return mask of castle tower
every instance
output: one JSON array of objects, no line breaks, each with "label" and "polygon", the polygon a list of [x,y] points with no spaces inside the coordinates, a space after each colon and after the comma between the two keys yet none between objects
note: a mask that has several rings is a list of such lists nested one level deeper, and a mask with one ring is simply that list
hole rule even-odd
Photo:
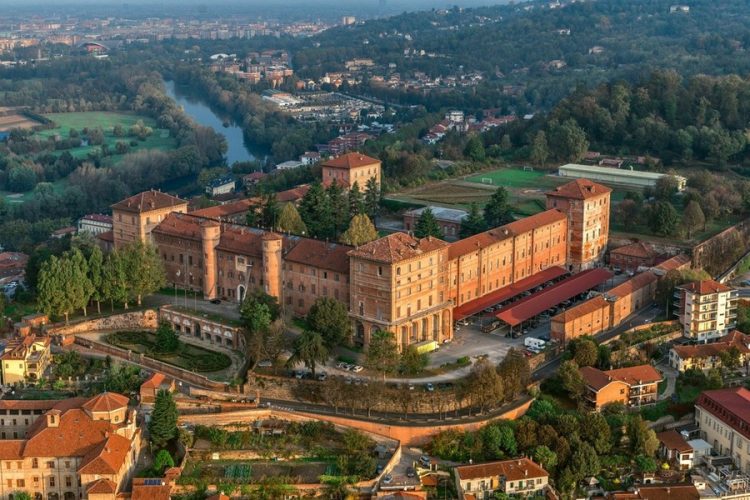
[{"label": "castle tower", "polygon": [[282,252],[283,238],[279,234],[271,232],[263,233],[262,240],[263,274],[263,280],[265,292],[270,295],[277,298],[280,304],[282,304],[282,299],[281,295],[282,287]]},{"label": "castle tower", "polygon": [[203,291],[204,299],[211,300],[217,298],[217,267],[216,248],[219,244],[221,233],[221,224],[212,220],[206,220],[201,223],[201,231],[204,266]]},{"label": "castle tower", "polygon": [[568,216],[567,263],[570,269],[576,272],[594,267],[602,263],[608,242],[611,189],[587,179],[577,179],[546,193],[547,203],[547,209],[558,209]]}]

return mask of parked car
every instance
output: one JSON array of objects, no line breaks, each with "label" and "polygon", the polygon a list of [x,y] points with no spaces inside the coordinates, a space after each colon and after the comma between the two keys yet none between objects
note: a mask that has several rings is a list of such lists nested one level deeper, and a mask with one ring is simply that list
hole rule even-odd
[{"label": "parked car", "polygon": [[378,464],[376,468],[376,474],[378,474],[378,475],[382,473],[384,469],[384,466],[382,464]]},{"label": "parked car", "polygon": [[353,372],[358,373],[362,371],[363,369],[363,367],[358,365],[354,365],[351,369]]},{"label": "parked car", "polygon": [[213,304],[219,304],[221,303],[221,299],[217,298],[216,298],[209,301]]},{"label": "parked car", "polygon": [[431,383],[426,383],[425,386],[426,391],[431,392],[435,391],[434,390],[434,385]]},{"label": "parked car", "polygon": [[406,471],[406,475],[408,478],[412,478],[415,477],[416,473],[415,469],[412,467],[407,467]]},{"label": "parked car", "polygon": [[321,372],[316,375],[317,380],[321,381],[325,381],[327,378],[327,373],[325,372]]},{"label": "parked car", "polygon": [[421,466],[425,468],[429,468],[431,463],[431,458],[427,455],[424,455],[420,456],[418,461],[420,466]]},{"label": "parked car", "polygon": [[408,386],[408,390],[414,390],[415,388],[414,384],[409,384]]},{"label": "parked car", "polygon": [[260,360],[262,361],[258,362],[257,366],[263,368],[272,367],[272,363],[271,360]]},{"label": "parked car", "polygon": [[388,474],[384,476],[382,480],[382,484],[390,484],[393,480],[393,478],[391,474]]}]

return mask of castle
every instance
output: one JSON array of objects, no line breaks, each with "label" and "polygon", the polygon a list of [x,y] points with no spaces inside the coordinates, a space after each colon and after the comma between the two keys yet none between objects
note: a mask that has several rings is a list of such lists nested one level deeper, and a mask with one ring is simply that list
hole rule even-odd
[{"label": "castle", "polygon": [[[346,304],[352,321],[355,344],[366,346],[372,333],[379,329],[393,332],[400,348],[427,340],[442,341],[453,338],[453,310],[461,306],[464,310],[481,299],[550,268],[563,266],[572,271],[590,269],[600,263],[608,241],[611,188],[583,179],[578,179],[546,193],[548,210],[452,243],[431,237],[419,239],[405,233],[394,233],[356,248],[297,236],[284,235],[187,213],[185,202],[161,192],[151,191],[133,196],[113,206],[113,233],[153,242],[164,262],[168,282],[174,286],[202,292],[206,299],[222,299],[241,302],[249,289],[260,288],[278,299],[287,315],[303,316],[319,297],[330,297]],[[378,180],[380,164],[375,159],[369,168],[376,168]]]}]

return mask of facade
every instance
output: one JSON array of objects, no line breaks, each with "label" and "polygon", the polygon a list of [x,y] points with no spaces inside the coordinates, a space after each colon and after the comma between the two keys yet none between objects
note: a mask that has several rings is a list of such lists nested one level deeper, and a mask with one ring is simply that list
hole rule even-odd
[{"label": "facade", "polygon": [[2,365],[2,384],[9,385],[42,379],[51,359],[49,337],[31,335],[26,337],[14,338],[8,341],[0,358]]},{"label": "facade", "polygon": [[378,186],[380,186],[381,180],[381,161],[359,153],[347,153],[326,161],[322,163],[322,182],[325,187],[335,182],[346,189],[351,189],[355,182],[358,184],[360,190],[364,190],[367,183],[371,178],[375,180]]},{"label": "facade", "polygon": [[78,220],[77,229],[77,233],[89,233],[93,235],[97,235],[112,230],[113,225],[111,216],[100,214],[89,214],[82,217]]},{"label": "facade", "polygon": [[744,473],[750,473],[750,391],[743,387],[706,391],[701,394],[695,404],[695,422],[699,429],[701,438],[711,445],[715,454],[728,456],[732,457],[736,466]]},{"label": "facade", "polygon": [[584,399],[591,410],[598,411],[608,404],[618,402],[630,407],[638,407],[656,402],[658,393],[657,387],[662,378],[661,374],[650,365],[640,365],[632,367],[603,371],[593,367],[584,367],[580,369],[585,385]]},{"label": "facade", "polygon": [[7,498],[19,491],[26,491],[34,498],[45,498],[49,500],[72,500],[83,498],[102,500],[114,500],[119,493],[126,490],[140,453],[142,436],[136,421],[136,411],[128,409],[128,397],[113,393],[104,393],[89,399],[75,398],[56,402],[41,415],[36,412],[24,438],[0,440],[0,497]]},{"label": "facade", "polygon": [[244,350],[244,337],[239,327],[229,325],[207,318],[200,314],[189,310],[170,305],[164,305],[159,308],[159,320],[169,322],[178,335],[184,335],[213,345],[235,350]]},{"label": "facade", "polygon": [[[221,204],[196,210],[189,212],[193,215],[225,222],[240,224],[246,223],[248,213],[252,210],[255,211],[259,210],[262,204],[262,199],[259,197],[251,197]],[[297,204],[309,190],[309,185],[301,185],[294,188],[276,193],[276,201],[279,203],[291,202]]]},{"label": "facade", "polygon": [[694,457],[693,448],[680,433],[673,429],[656,434],[660,444],[658,451],[658,456],[674,465],[679,470],[686,470],[693,467]]},{"label": "facade", "polygon": [[671,367],[681,372],[691,369],[706,371],[715,368],[721,367],[722,363],[720,353],[725,352],[730,352],[735,348],[740,366],[746,366],[750,352],[750,337],[734,329],[734,331],[712,343],[693,345],[673,345],[669,354],[669,363]]},{"label": "facade", "polygon": [[[558,175],[562,177],[579,178],[591,179],[595,181],[615,184],[623,186],[639,188],[651,187],[655,187],[658,180],[663,177],[670,175],[651,172],[637,171],[599,166],[572,164],[567,164],[559,167],[558,171]],[[683,191],[686,186],[687,179],[682,176],[674,175],[677,181],[678,191]]]},{"label": "facade", "polygon": [[701,342],[706,342],[726,335],[736,326],[738,293],[734,290],[713,280],[703,280],[678,287],[675,293],[676,302],[675,314],[683,328],[683,336]]},{"label": "facade", "polygon": [[527,458],[491,462],[480,464],[459,466],[454,469],[457,491],[460,499],[472,499],[481,500],[493,498],[496,491],[511,496],[527,497],[540,495],[548,488],[549,474],[539,465]]},{"label": "facade", "polygon": [[213,180],[206,186],[205,191],[208,196],[215,196],[227,194],[235,192],[236,183],[235,179],[231,176],[225,176]]},{"label": "facade", "polygon": [[609,251],[609,263],[611,267],[620,269],[626,271],[635,272],[640,267],[651,267],[655,265],[657,260],[658,255],[651,245],[643,242],[635,242]]},{"label": "facade", "polygon": [[557,209],[568,215],[568,238],[569,242],[567,260],[571,270],[577,271],[591,268],[602,262],[604,253],[607,247],[609,231],[610,197],[611,189],[586,179],[576,179],[576,180],[556,188],[552,191],[546,193],[548,209]]},{"label": "facade", "polygon": [[169,392],[174,392],[176,388],[175,381],[172,379],[159,372],[155,372],[145,381],[141,385],[139,392],[141,404],[153,404],[155,401],[157,393],[162,390]]},{"label": "facade", "polygon": [[151,190],[140,193],[117,203],[112,206],[113,216],[113,239],[115,248],[120,248],[127,243],[138,241],[145,243],[151,241],[151,231],[168,215],[173,212],[187,213],[188,203],[181,199],[156,190]]},{"label": "facade", "polygon": [[581,336],[593,336],[622,324],[630,315],[653,302],[658,278],[654,273],[647,271],[630,279],[602,294],[566,310],[551,319],[551,337],[564,345],[574,339]]},{"label": "facade", "polygon": [[431,210],[440,227],[443,238],[447,240],[455,240],[459,238],[462,221],[468,215],[467,211],[433,206],[410,210],[404,213],[404,228],[408,233],[414,230],[417,222],[424,211],[428,208]]}]

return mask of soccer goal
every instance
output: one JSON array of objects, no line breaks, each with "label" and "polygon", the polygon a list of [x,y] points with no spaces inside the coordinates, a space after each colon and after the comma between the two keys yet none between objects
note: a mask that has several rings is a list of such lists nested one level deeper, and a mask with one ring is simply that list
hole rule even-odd
[{"label": "soccer goal", "polygon": [[485,184],[490,184],[490,185],[494,184],[493,179],[491,178],[481,178],[481,182]]},{"label": "soccer goal", "polygon": [[534,168],[531,166],[523,166],[523,171],[527,171],[532,172],[534,171]]}]

